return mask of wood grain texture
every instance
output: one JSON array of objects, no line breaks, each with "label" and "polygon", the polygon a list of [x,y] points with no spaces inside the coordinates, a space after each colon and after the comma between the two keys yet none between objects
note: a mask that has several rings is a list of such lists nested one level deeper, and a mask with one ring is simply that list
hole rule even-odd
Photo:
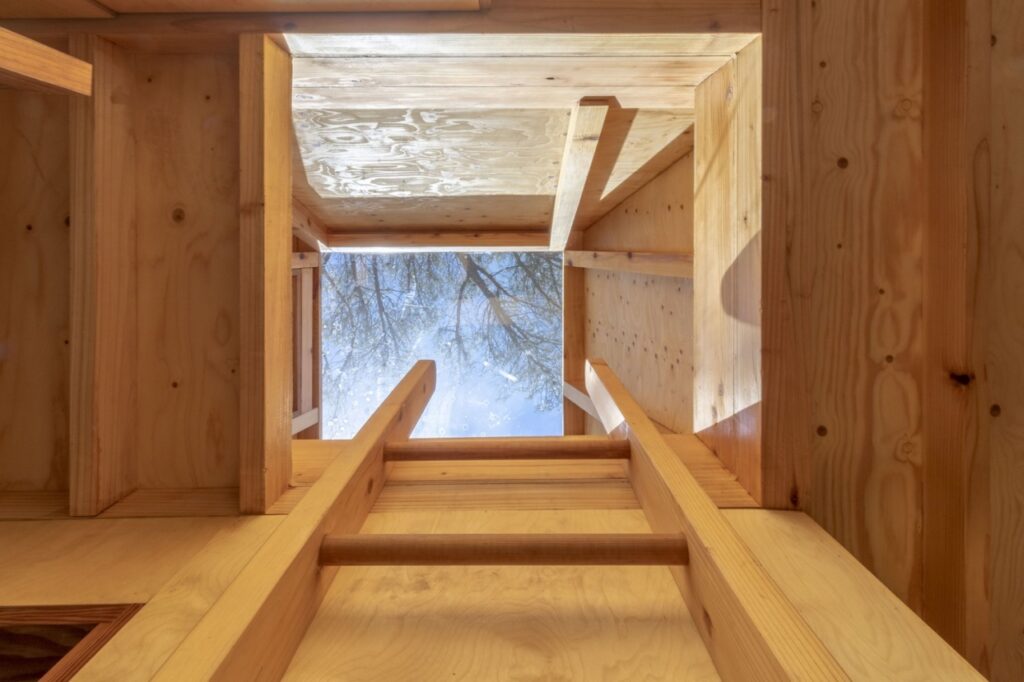
[{"label": "wood grain texture", "polygon": [[544,231],[490,230],[485,228],[454,231],[402,230],[388,230],[377,232],[333,232],[328,234],[327,247],[334,249],[360,249],[380,247],[401,248],[420,250],[459,251],[479,251],[514,250],[518,251],[549,250],[549,234]]},{"label": "wood grain texture", "polygon": [[[371,111],[332,109],[294,111],[294,125],[306,176],[312,189],[321,197],[380,197],[513,196],[554,195],[558,167],[564,147],[569,116],[568,109],[466,111],[453,108],[435,110],[379,108]],[[340,72],[358,78],[361,71],[350,69]],[[452,93],[450,105],[458,106],[459,98]]]},{"label": "wood grain texture", "polygon": [[679,278],[691,278],[693,273],[693,254],[620,251],[565,251],[566,264],[571,267],[656,276]]},{"label": "wood grain texture", "polygon": [[385,444],[384,455],[386,461],[447,461],[539,459],[537,460],[570,459],[590,460],[601,459],[629,459],[629,448],[620,441],[598,436],[577,436],[573,437],[545,437],[414,439],[402,442]]},{"label": "wood grain texture", "polygon": [[923,75],[923,138],[927,196],[923,278],[924,356],[922,411],[923,460],[922,465],[922,615],[948,642],[987,672],[989,629],[988,547],[990,488],[986,427],[993,422],[985,406],[986,386],[976,380],[978,366],[986,366],[983,349],[974,345],[984,339],[988,325],[978,318],[979,287],[986,264],[977,246],[990,230],[991,198],[990,172],[991,80],[990,61],[992,28],[990,3],[953,2],[923,5],[924,70]]},{"label": "wood grain texture", "polygon": [[692,337],[693,325],[691,305],[693,288],[691,281],[656,276],[586,270],[586,334],[584,351],[587,357],[602,357],[620,374],[650,417],[676,432],[691,432],[692,416],[691,397],[693,377]]},{"label": "wood grain texture", "polygon": [[240,249],[241,308],[240,313],[240,501],[242,512],[264,513],[287,488],[291,477],[290,468],[292,361],[290,282],[292,184],[291,117],[290,102],[291,57],[267,35],[245,34],[239,44],[241,172]]},{"label": "wood grain texture", "polygon": [[237,58],[232,55],[171,55],[140,53],[133,57],[133,121],[139,143],[136,155],[136,175],[141,188],[136,201],[138,270],[138,362],[137,449],[139,484],[141,488],[237,488],[239,479],[239,350],[238,73]]},{"label": "wood grain texture", "polygon": [[687,565],[688,551],[685,537],[679,534],[625,533],[615,534],[583,533],[579,534],[525,533],[470,534],[466,533],[442,534],[375,534],[329,535],[323,539],[319,555],[320,565],[329,566],[547,566],[634,565],[655,566]]},{"label": "wood grain texture", "polygon": [[258,548],[280,524],[280,517],[241,517],[224,525],[205,545],[192,555],[146,604],[142,610],[79,673],[77,680],[100,682],[113,679],[147,679],[153,675],[237,576]]},{"label": "wood grain texture", "polygon": [[104,0],[105,5],[119,13],[175,13],[198,12],[393,12],[428,11],[475,11],[480,9],[482,0],[249,0]]},{"label": "wood grain texture", "polygon": [[24,520],[58,518],[68,518],[69,514],[68,500],[69,496],[66,490],[55,491],[37,490],[29,491],[0,491],[0,520]]},{"label": "wood grain texture", "polygon": [[[507,677],[515,679],[712,680],[719,678],[665,567],[581,567],[570,569],[546,567],[408,567],[404,568],[352,568],[339,572],[284,679],[343,678],[354,680],[487,679]],[[477,510],[463,511],[418,509],[400,513],[371,513],[362,533],[642,533],[650,530],[640,511],[507,511],[497,514]]]},{"label": "wood grain texture", "polygon": [[629,441],[633,452],[629,475],[654,532],[682,532],[688,539],[691,563],[685,570],[673,569],[673,574],[719,672],[728,679],[850,679],[753,556],[727,521],[607,365],[598,360],[587,360],[587,387],[597,407],[605,430]]},{"label": "wood grain texture", "polygon": [[769,0],[764,7],[764,108],[764,119],[763,308],[763,461],[796,456],[794,484],[771,494],[790,497],[865,564],[904,601],[919,609],[921,596],[922,352],[922,269],[923,219],[921,16],[918,2],[873,2],[856,8],[846,3],[817,3],[814,8]]},{"label": "wood grain texture", "polygon": [[0,11],[0,17],[7,18],[108,18],[113,16],[112,12],[96,0],[7,0]]},{"label": "wood grain texture", "polygon": [[65,682],[73,679],[86,663],[110,641],[136,614],[141,607],[141,603],[124,607],[114,619],[99,623],[81,640],[55,665],[42,677],[40,682]]},{"label": "wood grain texture", "polygon": [[693,154],[686,151],[681,157],[648,183],[619,204],[599,221],[588,227],[584,233],[582,247],[587,250],[604,251],[641,251],[661,253],[693,252]]},{"label": "wood grain texture", "polygon": [[501,511],[517,509],[546,510],[637,509],[637,500],[627,480],[564,481],[529,481],[507,482],[494,479],[455,485],[445,482],[398,484],[386,487],[374,507],[380,511],[401,511],[424,508],[443,510],[482,510]]},{"label": "wood grain texture", "polygon": [[238,516],[238,488],[184,488],[164,489],[137,489],[101,513],[99,518],[203,517],[220,516]]},{"label": "wood grain texture", "polygon": [[[585,346],[586,297],[584,273],[578,269],[563,266],[562,275],[562,306],[563,384],[582,387],[584,378]],[[570,436],[583,434],[585,430],[584,413],[571,399],[563,396],[563,435]]]},{"label": "wood grain texture", "polygon": [[571,241],[586,186],[592,172],[596,153],[608,113],[612,106],[612,100],[599,98],[582,98],[573,106],[569,121],[566,139],[560,165],[551,225],[551,250],[564,251]]},{"label": "wood grain texture", "polygon": [[[610,44],[624,50],[650,55],[653,45],[672,45],[673,54],[701,54],[708,45],[717,55],[728,55],[746,43],[760,30],[762,21],[760,4],[755,0],[707,0],[667,4],[662,0],[640,0],[624,5],[622,0],[492,0],[489,11],[460,13],[343,13],[181,14],[181,21],[169,22],[157,15],[122,15],[104,24],[104,36],[146,34],[176,41],[179,47],[218,36],[232,41],[240,33],[335,34],[324,39],[334,43],[347,41],[347,34],[427,34],[426,41],[448,40],[448,35],[433,37],[429,34],[460,34],[481,43],[489,40],[491,50],[504,50],[525,34],[524,47],[557,50],[566,43],[554,41],[551,48],[542,47],[549,34],[574,34],[567,45],[570,51],[580,43],[600,46],[608,41],[602,34],[615,34]],[[58,33],[94,31],[96,26],[85,20],[60,22],[23,20],[6,22],[14,30],[32,34],[40,30]],[[507,41],[493,40],[482,34],[505,34]]]},{"label": "wood grain texture", "polygon": [[82,95],[88,96],[92,94],[92,64],[6,29],[0,28],[0,86],[18,89],[35,90],[50,93]]},{"label": "wood grain texture", "polygon": [[852,679],[983,680],[976,671],[823,529],[802,513],[764,510],[732,510],[724,512],[726,518],[768,573]]},{"label": "wood grain texture", "polygon": [[34,521],[7,521],[0,524],[0,543],[5,549],[0,555],[0,606],[90,605],[146,602],[220,529],[231,523],[232,519],[192,518],[188,519],[85,519]]},{"label": "wood grain texture", "polygon": [[451,34],[411,33],[407,34],[367,33],[360,35],[343,35],[324,33],[289,33],[285,36],[292,54],[297,58],[332,57],[544,57],[555,58],[604,56],[608,57],[731,56],[745,46],[754,36],[747,34],[686,32],[673,35],[614,33],[590,34],[555,32],[551,35],[513,34],[492,31],[482,35],[469,32]]},{"label": "wood grain texture", "polygon": [[989,432],[991,479],[991,619],[990,672],[993,680],[1015,680],[1024,674],[1024,553],[1021,529],[1024,516],[1024,473],[1021,466],[1021,453],[1024,448],[1024,369],[1019,352],[1024,334],[1024,318],[1019,293],[1024,288],[1022,255],[1024,251],[1024,175],[1019,161],[1024,155],[1024,132],[1019,123],[1024,113],[1024,88],[1020,68],[1024,55],[1024,7],[1013,1],[994,0],[992,4],[992,141],[992,197],[991,232],[978,244],[982,252],[982,318],[978,322],[985,330],[986,347],[983,366],[988,370],[979,376],[990,399],[979,406]]},{"label": "wood grain texture", "polygon": [[68,154],[69,115],[67,98],[8,90],[0,91],[0,147],[5,151],[0,166],[0,306],[0,491],[61,491],[66,511],[68,479],[68,396],[70,301],[69,191]]},{"label": "wood grain texture", "polygon": [[393,465],[388,476],[388,486],[396,487],[402,484],[449,482],[455,484],[470,482],[490,483],[543,482],[565,482],[583,480],[616,480],[625,481],[628,477],[628,462],[624,460],[547,460],[543,461],[529,460],[484,460],[480,461],[438,462],[398,462]]},{"label": "wood grain texture", "polygon": [[759,506],[738,481],[736,475],[728,469],[708,447],[692,434],[662,434],[663,438],[685,465],[704,491],[719,508],[754,508]]},{"label": "wood grain texture", "polygon": [[70,510],[72,515],[95,515],[124,496],[137,485],[137,464],[135,458],[137,383],[137,343],[135,195],[135,149],[130,108],[132,81],[128,55],[113,44],[95,36],[73,36],[70,41],[71,54],[94,65],[94,96],[71,101],[71,214],[70,455]]},{"label": "wood grain texture", "polygon": [[[385,400],[350,443],[345,444],[317,482],[309,490],[153,678],[159,680],[204,679],[279,679],[290,661],[334,576],[334,570],[320,570],[316,560],[321,538],[328,533],[350,533],[358,530],[379,494],[384,480],[383,442],[409,437],[435,387],[436,371],[433,361],[418,362]],[[317,441],[295,441],[291,446],[301,448]]]},{"label": "wood grain texture", "polygon": [[[760,48],[759,39],[699,86],[694,163],[694,252],[699,254],[694,267],[694,431],[708,434],[707,441],[755,499],[769,506],[790,506],[790,498],[777,499],[763,494],[764,469],[774,476],[790,476],[781,452],[769,465],[761,462],[757,419],[742,433],[719,426],[761,401],[761,359],[760,308],[761,304],[760,107],[761,103]],[[744,447],[744,439],[754,440],[754,447]]]}]

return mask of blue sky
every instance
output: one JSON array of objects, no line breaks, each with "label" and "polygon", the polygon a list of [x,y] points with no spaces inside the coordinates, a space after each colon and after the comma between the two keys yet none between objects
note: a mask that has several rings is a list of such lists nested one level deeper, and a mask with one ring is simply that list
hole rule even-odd
[{"label": "blue sky", "polygon": [[[406,265],[393,259],[408,258],[414,254],[331,254],[324,266],[323,306],[324,398],[324,438],[351,438],[417,359],[434,359],[437,363],[437,387],[413,437],[435,437],[554,435],[562,434],[562,403],[551,396],[561,385],[561,302],[560,261],[558,265],[557,291],[545,291],[559,305],[537,304],[538,290],[502,273],[512,269],[507,255],[474,254],[473,259],[495,275],[494,282],[505,290],[500,300],[513,316],[552,343],[539,356],[532,376],[533,398],[528,378],[518,376],[519,354],[486,348],[478,341],[496,333],[490,300],[465,286],[466,277],[457,260],[445,261],[439,271],[444,275],[433,280],[428,298],[403,276]],[[398,352],[383,352],[376,307],[359,317],[358,330],[347,316],[342,324],[332,313],[342,297],[352,304],[354,287],[362,287],[367,300],[382,307],[387,315],[394,315],[405,335]],[[464,300],[459,316],[463,337],[470,339],[463,354],[452,352],[452,333],[461,285]],[[376,257],[379,268],[378,288],[385,296],[371,296],[371,281],[366,271]],[[519,254],[518,264],[532,264],[536,254]],[[359,361],[344,363],[341,359],[354,353]],[[556,289],[556,282],[547,279],[548,288]],[[554,273],[548,260],[546,273]],[[438,254],[442,259],[456,254]],[[538,384],[544,389],[536,396]]]}]

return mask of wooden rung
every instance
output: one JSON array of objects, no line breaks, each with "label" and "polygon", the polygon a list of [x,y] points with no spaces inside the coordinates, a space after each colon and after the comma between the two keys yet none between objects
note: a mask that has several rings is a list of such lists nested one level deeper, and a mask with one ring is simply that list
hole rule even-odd
[{"label": "wooden rung", "polygon": [[325,566],[358,565],[366,566],[401,565],[445,566],[466,565],[688,565],[689,553],[685,536],[678,534],[456,534],[384,535],[350,535],[325,537],[320,548],[320,563]]},{"label": "wooden rung", "polygon": [[628,441],[614,440],[604,436],[569,436],[565,437],[468,438],[446,439],[419,439],[385,444],[384,455],[386,461],[501,460],[557,459],[628,459],[631,453]]}]

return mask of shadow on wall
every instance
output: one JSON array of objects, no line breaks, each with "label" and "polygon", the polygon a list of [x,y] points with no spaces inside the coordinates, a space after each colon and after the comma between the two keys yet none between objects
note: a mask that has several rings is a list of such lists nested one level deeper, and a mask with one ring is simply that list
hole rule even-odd
[{"label": "shadow on wall", "polygon": [[739,321],[754,327],[761,327],[761,293],[760,289],[761,271],[761,235],[760,230],[747,244],[730,266],[721,280],[720,292],[722,307],[726,314]]}]

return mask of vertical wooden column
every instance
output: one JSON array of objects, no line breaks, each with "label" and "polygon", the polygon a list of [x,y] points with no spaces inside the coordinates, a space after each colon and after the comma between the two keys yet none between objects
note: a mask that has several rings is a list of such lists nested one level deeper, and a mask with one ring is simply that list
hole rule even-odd
[{"label": "vertical wooden column", "polygon": [[95,515],[128,494],[136,486],[135,435],[137,379],[136,354],[136,253],[134,140],[131,125],[132,77],[125,52],[97,36],[80,35],[70,38],[71,54],[94,65],[94,97],[77,97],[71,100],[70,126],[71,206],[71,309],[69,410],[70,510],[71,515]]},{"label": "vertical wooden column", "polygon": [[770,507],[789,507],[793,475],[786,453],[780,453],[780,461],[762,462],[761,430],[761,297],[762,293],[761,204],[761,41],[757,38],[731,61],[697,87],[696,104],[694,231],[694,302],[694,428],[758,502]]},{"label": "vertical wooden column", "polygon": [[240,37],[240,341],[240,507],[244,513],[264,513],[289,485],[291,470],[292,363],[291,270],[291,56],[267,35],[247,34]]},{"label": "vertical wooden column", "polygon": [[[564,382],[584,392],[585,366],[585,270],[565,265],[563,269],[563,374]],[[563,398],[563,411],[564,435],[582,435],[585,431],[585,412],[568,398]]]},{"label": "vertical wooden column", "polygon": [[990,386],[984,368],[993,373],[999,362],[984,355],[985,335],[999,320],[987,320],[983,298],[992,282],[990,254],[979,252],[991,227],[990,80],[990,60],[993,25],[989,3],[962,0],[944,3],[924,3],[924,143],[927,189],[927,226],[924,257],[925,366],[923,400],[924,453],[923,464],[923,617],[952,645],[986,674],[989,621],[988,572],[989,560],[989,447],[990,401],[985,400]]}]

